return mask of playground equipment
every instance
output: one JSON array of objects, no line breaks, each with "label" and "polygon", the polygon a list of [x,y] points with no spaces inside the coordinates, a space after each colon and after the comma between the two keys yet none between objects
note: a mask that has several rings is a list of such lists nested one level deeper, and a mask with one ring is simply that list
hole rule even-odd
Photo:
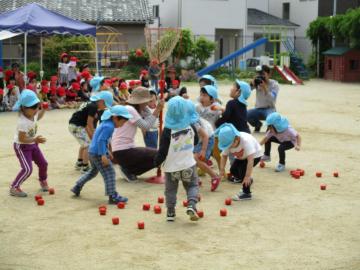
[{"label": "playground equipment", "polygon": [[[151,60],[157,60],[160,65],[161,63],[161,71],[160,78],[163,83],[165,80],[165,68],[166,68],[164,63],[173,51],[177,43],[181,37],[181,28],[145,28],[144,31],[146,42],[146,47],[149,54]],[[157,175],[146,180],[146,182],[156,184],[164,184],[164,178],[162,175],[161,170],[162,169],[158,168]],[[159,140],[161,137],[163,126],[163,113],[161,110],[159,117]],[[159,84],[160,88],[160,95],[161,99],[163,99],[165,87],[165,83]]]},{"label": "playground equipment", "polygon": [[295,71],[295,72],[300,78],[305,79],[305,80],[309,78],[309,74],[307,69],[306,68],[302,58],[300,54],[295,48],[295,46],[293,42],[290,38],[287,38],[283,40],[282,39],[282,43],[289,53],[290,55],[290,66],[291,70]]}]

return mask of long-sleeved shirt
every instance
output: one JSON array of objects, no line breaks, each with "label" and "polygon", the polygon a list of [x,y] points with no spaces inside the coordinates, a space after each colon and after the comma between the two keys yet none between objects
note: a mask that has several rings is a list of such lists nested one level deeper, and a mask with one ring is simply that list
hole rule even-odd
[{"label": "long-sleeved shirt", "polygon": [[95,131],[94,135],[89,148],[89,153],[95,155],[102,156],[100,155],[105,155],[108,151],[108,145],[112,135],[115,127],[113,122],[111,121],[113,120],[105,120],[107,121],[103,121]]},{"label": "long-sleeved shirt", "polygon": [[269,80],[269,88],[267,92],[264,91],[259,89],[256,89],[256,102],[255,107],[258,108],[270,108],[275,109],[276,101],[279,90],[279,85],[277,81],[273,80]]},{"label": "long-sleeved shirt", "polygon": [[233,99],[229,101],[228,102],[224,112],[221,118],[218,119],[215,124],[217,128],[223,124],[224,123],[229,123],[233,124],[238,131],[243,132],[250,133],[250,131],[249,127],[247,123],[247,110],[246,106],[237,99]]}]

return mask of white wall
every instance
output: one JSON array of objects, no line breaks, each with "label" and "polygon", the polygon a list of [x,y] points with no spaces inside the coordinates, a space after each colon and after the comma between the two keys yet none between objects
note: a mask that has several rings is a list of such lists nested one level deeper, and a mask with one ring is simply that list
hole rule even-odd
[{"label": "white wall", "polygon": [[252,8],[260,10],[264,12],[269,13],[269,11],[270,1],[274,1],[275,0],[247,0],[247,4],[248,8]]},{"label": "white wall", "polygon": [[282,6],[284,2],[290,2],[290,21],[299,25],[295,32],[296,38],[295,45],[298,51],[303,54],[304,61],[306,62],[311,54],[312,50],[312,46],[310,41],[306,37],[306,30],[311,22],[317,18],[318,14],[318,0],[309,0],[305,1],[295,0],[270,0],[270,14],[280,17],[282,17]]}]

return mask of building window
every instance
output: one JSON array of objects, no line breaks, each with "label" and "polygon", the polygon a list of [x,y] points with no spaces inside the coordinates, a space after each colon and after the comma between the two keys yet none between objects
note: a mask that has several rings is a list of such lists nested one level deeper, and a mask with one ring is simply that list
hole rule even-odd
[{"label": "building window", "polygon": [[328,70],[331,71],[332,69],[332,61],[330,58],[328,61]]},{"label": "building window", "polygon": [[154,18],[159,18],[159,5],[154,5],[153,8],[153,14]]},{"label": "building window", "polygon": [[283,3],[283,16],[282,16],[284,20],[290,20],[290,3],[286,2],[288,3]]},{"label": "building window", "polygon": [[358,70],[359,68],[359,60],[350,60],[350,70]]},{"label": "building window", "polygon": [[222,59],[223,58],[224,50],[224,41],[222,37],[221,37],[219,41],[219,59]]}]

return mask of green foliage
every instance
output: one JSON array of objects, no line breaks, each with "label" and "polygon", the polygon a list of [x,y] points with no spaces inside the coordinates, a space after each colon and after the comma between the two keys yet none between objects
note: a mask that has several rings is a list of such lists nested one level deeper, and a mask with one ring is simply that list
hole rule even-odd
[{"label": "green foliage", "polygon": [[174,51],[173,49],[172,57],[175,59],[186,59],[186,58],[191,56],[194,48],[194,40],[193,35],[190,29],[183,29],[181,33],[181,35],[180,39],[176,45]]},{"label": "green foliage", "polygon": [[149,65],[149,61],[150,61],[149,55],[145,47],[141,47],[143,48],[139,48],[142,50],[143,54],[142,56],[137,56],[136,54],[136,50],[138,49],[132,49],[129,51],[128,62],[129,65],[132,66],[136,65],[141,66],[145,66]]},{"label": "green foliage", "polygon": [[192,66],[196,69],[202,68],[206,66],[206,61],[212,56],[214,52],[216,47],[216,43],[205,38],[205,37],[202,36],[196,40],[194,44],[194,47],[192,53],[192,58],[193,56],[192,62]]}]

